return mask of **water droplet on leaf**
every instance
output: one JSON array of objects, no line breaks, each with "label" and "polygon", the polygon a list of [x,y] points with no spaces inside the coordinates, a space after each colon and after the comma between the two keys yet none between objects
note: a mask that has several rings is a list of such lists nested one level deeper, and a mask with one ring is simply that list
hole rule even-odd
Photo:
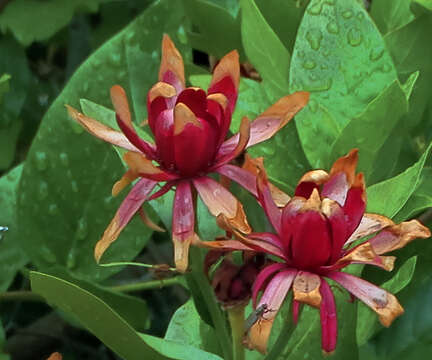
[{"label": "water droplet on leaf", "polygon": [[51,263],[55,263],[57,259],[56,256],[52,250],[46,246],[42,246],[40,249],[40,254],[41,256],[46,262]]},{"label": "water droplet on leaf", "polygon": [[76,235],[79,240],[83,240],[87,237],[88,231],[88,227],[87,222],[85,218],[81,218],[78,222]]},{"label": "water droplet on leaf", "polygon": [[39,184],[38,199],[40,200],[44,200],[48,195],[48,186],[46,182],[44,181],[43,181]]},{"label": "water droplet on leaf", "polygon": [[35,161],[36,167],[39,171],[43,171],[47,169],[48,164],[47,161],[47,157],[46,153],[42,152],[36,152],[35,155]]},{"label": "water droplet on leaf", "polygon": [[314,69],[316,67],[316,63],[312,60],[307,60],[302,64],[303,66],[303,68],[310,70]]},{"label": "water droplet on leaf", "polygon": [[353,15],[352,11],[350,10],[346,10],[342,12],[342,16],[346,19],[350,19]]},{"label": "water droplet on leaf", "polygon": [[376,61],[380,59],[383,55],[384,53],[384,49],[382,48],[373,48],[370,53],[369,58],[372,61]]},{"label": "water droplet on leaf", "polygon": [[311,29],[313,30],[308,31],[306,35],[306,38],[309,43],[309,44],[313,50],[318,50],[320,46],[321,41],[323,36],[321,32],[322,31],[320,31],[316,29]]},{"label": "water droplet on leaf", "polygon": [[320,15],[322,11],[322,3],[316,3],[308,8],[307,12],[311,15]]},{"label": "water droplet on leaf", "polygon": [[49,214],[52,215],[57,215],[59,212],[57,204],[50,204],[48,210]]},{"label": "water droplet on leaf", "polygon": [[381,70],[386,73],[387,73],[391,71],[391,67],[390,64],[386,63],[381,67]]},{"label": "water droplet on leaf", "polygon": [[77,182],[74,180],[72,181],[71,182],[72,191],[76,193],[77,193],[79,189],[78,188]]},{"label": "water droplet on leaf", "polygon": [[67,154],[63,152],[59,154],[59,158],[62,165],[66,167],[70,166],[69,165],[69,159]]},{"label": "water droplet on leaf", "polygon": [[309,103],[308,104],[308,108],[309,108],[311,112],[316,113],[318,109],[318,104],[316,100],[314,99],[310,99]]},{"label": "water droplet on leaf", "polygon": [[350,29],[349,30],[347,34],[348,43],[352,46],[355,47],[360,45],[363,39],[363,37],[359,29],[355,27],[354,27]]},{"label": "water droplet on leaf", "polygon": [[339,27],[337,23],[333,21],[330,21],[327,25],[327,31],[332,34],[338,34],[339,32]]}]

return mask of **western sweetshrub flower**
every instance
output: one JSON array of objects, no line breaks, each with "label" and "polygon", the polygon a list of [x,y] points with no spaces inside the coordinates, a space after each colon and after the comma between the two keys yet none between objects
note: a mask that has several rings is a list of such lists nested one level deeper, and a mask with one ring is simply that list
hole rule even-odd
[{"label": "western sweetshrub flower", "polygon": [[[213,215],[223,214],[235,222],[244,233],[250,231],[242,206],[230,192],[207,175],[211,173],[219,173],[237,182],[256,195],[255,178],[249,173],[229,163],[248,147],[268,139],[289,121],[308,102],[308,93],[299,92],[283,97],[251,123],[246,117],[242,119],[239,133],[226,140],[238,94],[239,78],[239,66],[238,53],[233,51],[223,57],[214,70],[208,91],[194,87],[185,88],[184,66],[182,57],[169,37],[165,34],[162,44],[162,57],[159,74],[159,80],[147,93],[148,124],[156,142],[148,142],[138,136],[134,127],[126,94],[122,87],[116,85],[111,88],[111,98],[115,109],[117,122],[122,132],[110,128],[68,106],[69,115],[81,124],[90,133],[110,143],[127,150],[124,159],[130,170],[112,187],[114,195],[134,180],[139,179],[124,200],[95,249],[95,256],[98,260],[137,211],[141,211],[144,201],[155,199],[175,187],[175,195],[173,207],[172,230],[176,266],[181,272],[187,268],[189,246],[195,239],[194,188]],[[155,187],[160,181],[165,183],[160,189],[152,194]]]},{"label": "western sweetshrub flower", "polygon": [[[352,150],[349,154],[337,160],[329,173],[322,170],[310,171],[301,178],[296,188],[294,195],[281,210],[273,201],[270,185],[263,169],[258,176],[257,181],[259,200],[270,222],[275,229],[275,233],[256,233],[244,234],[222,215],[217,219],[224,228],[233,232],[239,240],[231,240],[207,242],[206,246],[223,250],[253,250],[276,256],[280,261],[263,268],[254,282],[252,296],[254,307],[258,308],[264,304],[271,310],[264,313],[261,321],[250,329],[248,344],[262,352],[266,351],[267,342],[274,319],[289,290],[293,289],[293,318],[297,322],[299,304],[303,303],[318,308],[320,312],[322,339],[322,349],[328,353],[335,349],[337,340],[337,315],[334,297],[327,279],[331,279],[343,287],[377,313],[383,326],[389,326],[394,319],[403,313],[403,309],[394,295],[358,277],[341,271],[345,267],[351,264],[370,264],[391,271],[396,257],[382,255],[388,252],[399,249],[415,238],[426,238],[430,236],[429,230],[417,221],[413,220],[396,225],[392,220],[381,215],[365,213],[366,195],[363,174],[355,172],[358,159],[357,150]],[[374,234],[369,240],[358,243],[359,239]]]}]

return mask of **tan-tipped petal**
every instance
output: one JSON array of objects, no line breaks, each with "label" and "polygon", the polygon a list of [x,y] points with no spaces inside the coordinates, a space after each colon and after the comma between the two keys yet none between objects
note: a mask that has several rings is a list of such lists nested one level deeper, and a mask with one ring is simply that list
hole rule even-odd
[{"label": "tan-tipped petal", "polygon": [[350,187],[354,182],[356,177],[355,173],[358,161],[358,149],[352,149],[348,154],[344,156],[339,158],[333,165],[330,172],[330,177],[338,173],[342,172],[346,174],[346,178]]},{"label": "tan-tipped petal", "polygon": [[127,96],[125,91],[122,87],[118,85],[113,85],[110,90],[111,100],[114,106],[116,114],[120,117],[120,119],[130,127],[133,127],[131,115],[128,101]]},{"label": "tan-tipped petal", "polygon": [[175,96],[177,92],[173,85],[163,82],[158,82],[149,90],[148,97],[149,101],[152,102],[155,98],[160,97],[169,98]]},{"label": "tan-tipped petal", "polygon": [[295,279],[293,285],[294,300],[307,304],[314,307],[319,308],[321,304],[322,297],[320,291],[321,280],[318,275],[302,271],[297,274]]},{"label": "tan-tipped petal", "polygon": [[210,100],[214,101],[220,104],[223,109],[225,110],[228,105],[228,100],[226,96],[224,94],[220,93],[214,93],[207,96],[207,99]]},{"label": "tan-tipped petal", "polygon": [[300,210],[301,212],[310,211],[315,211],[320,212],[321,210],[321,200],[318,189],[315,188],[309,198],[304,203],[301,209]]},{"label": "tan-tipped petal", "polygon": [[197,235],[194,234],[193,236],[189,236],[180,240],[173,237],[174,251],[174,258],[177,271],[184,273],[186,272],[188,268],[189,250],[191,243],[196,240],[192,238]]},{"label": "tan-tipped petal", "polygon": [[245,338],[243,342],[246,347],[250,349],[254,349],[258,351],[262,354],[267,354],[267,345],[270,335],[274,320],[275,319],[266,320],[268,319],[261,319],[251,327],[248,337]]},{"label": "tan-tipped petal", "polygon": [[187,124],[191,124],[202,129],[202,125],[192,111],[188,106],[182,103],[178,103],[175,107],[174,112],[174,135],[178,135],[183,131]]},{"label": "tan-tipped petal", "polygon": [[113,129],[101,123],[96,120],[86,116],[75,109],[68,105],[65,105],[68,111],[69,116],[76,121],[82,126],[91,134],[107,142],[125,149],[131,151],[140,152],[126,137],[122,132]]},{"label": "tan-tipped petal", "polygon": [[150,178],[161,181],[165,181],[170,180],[175,178],[175,175],[172,175],[164,171],[159,167],[153,164],[153,162],[140,153],[128,152],[124,154],[123,158],[132,172]]},{"label": "tan-tipped petal", "polygon": [[237,51],[233,50],[222,58],[215,68],[213,72],[211,83],[209,87],[210,88],[221,80],[226,76],[230,76],[232,80],[237,91],[239,85],[240,77],[240,73],[239,56]]},{"label": "tan-tipped petal", "polygon": [[47,360],[62,360],[62,356],[59,352],[55,352],[51,354]]},{"label": "tan-tipped petal", "polygon": [[412,220],[407,222],[403,222],[397,225],[394,225],[386,228],[378,234],[369,240],[369,242],[372,246],[375,252],[380,255],[403,247],[416,238],[429,238],[431,234],[429,229],[416,220]]},{"label": "tan-tipped petal", "polygon": [[312,182],[318,185],[320,185],[324,183],[329,179],[329,175],[326,171],[322,170],[313,170],[304,174],[297,184],[299,184],[303,182]]},{"label": "tan-tipped petal", "polygon": [[134,171],[129,169],[122,177],[121,179],[114,184],[112,190],[112,194],[113,196],[117,196],[123,189],[131,183],[137,178],[140,176]]},{"label": "tan-tipped petal", "polygon": [[376,214],[365,213],[362,218],[361,222],[357,228],[344,245],[347,245],[359,239],[367,236],[377,232],[389,226],[394,225],[394,222],[390,219],[384,216]]},{"label": "tan-tipped petal", "polygon": [[184,66],[183,59],[180,53],[168,35],[164,34],[162,42],[162,52],[161,63],[159,73],[159,81],[163,81],[165,75],[169,70],[174,74],[181,83],[184,88],[185,84]]},{"label": "tan-tipped petal", "polygon": [[142,208],[139,209],[139,214],[142,221],[146,226],[155,231],[160,232],[166,232],[166,230],[155,223],[152,220],[148,215],[146,211]]},{"label": "tan-tipped petal", "polygon": [[94,250],[94,258],[98,264],[102,256],[109,247],[118,237],[122,229],[119,223],[120,222],[117,213],[105,230],[101,239],[97,243]]}]

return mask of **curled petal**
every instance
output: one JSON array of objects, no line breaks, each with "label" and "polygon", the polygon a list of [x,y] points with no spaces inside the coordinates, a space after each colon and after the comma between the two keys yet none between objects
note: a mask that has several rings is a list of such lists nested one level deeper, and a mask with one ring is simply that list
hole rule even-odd
[{"label": "curled petal", "polygon": [[286,264],[282,263],[275,263],[265,267],[257,276],[252,289],[252,294],[253,308],[257,308],[257,298],[259,293],[262,289],[265,284],[269,279],[272,276],[283,269],[287,268]]},{"label": "curled petal", "polygon": [[183,60],[181,55],[168,35],[164,34],[162,42],[162,52],[161,63],[159,73],[159,80],[170,84],[175,87],[178,94],[185,86],[184,65]]},{"label": "curled petal", "polygon": [[215,171],[220,174],[236,182],[249,192],[256,197],[258,196],[257,192],[256,183],[256,176],[249,172],[234,165],[229,164],[225,164],[217,168]]},{"label": "curled petal", "polygon": [[187,181],[182,181],[177,186],[173,206],[172,229],[172,233],[174,248],[174,255],[176,267],[178,271],[183,272],[187,271],[188,262],[189,247],[196,235],[194,231],[195,221],[194,203],[190,183]]},{"label": "curled petal", "polygon": [[258,174],[257,181],[258,199],[265,212],[268,219],[278,234],[282,233],[281,232],[282,222],[281,223],[282,215],[282,211],[278,208],[273,199],[266,173],[264,169]]},{"label": "curled petal", "polygon": [[130,169],[122,176],[122,178],[114,184],[112,190],[112,194],[113,196],[117,196],[123,189],[131,183],[137,178],[140,176],[134,171]]},{"label": "curled petal", "polygon": [[299,271],[296,275],[293,286],[294,300],[303,303],[307,304],[313,307],[319,308],[322,300],[320,290],[319,292],[321,281],[320,277],[318,275],[303,271]]},{"label": "curled petal", "polygon": [[189,124],[198,127],[202,129],[202,124],[198,120],[194,113],[190,110],[188,106],[183,103],[179,103],[175,106],[174,113],[174,135],[177,135],[184,131],[185,127]]},{"label": "curled petal", "polygon": [[319,186],[327,181],[329,177],[328,173],[323,170],[314,170],[310,171],[303,175],[298,184],[295,191],[295,196],[301,196],[305,198],[309,198],[312,192],[315,188],[319,189]]},{"label": "curled petal", "polygon": [[222,214],[229,219],[230,223],[243,233],[249,233],[251,230],[245,215],[242,204],[226,189],[216,181],[208,177],[202,177],[200,178],[193,179],[193,183],[197,190],[200,196],[212,215],[216,217],[221,214]]},{"label": "curled petal", "polygon": [[160,232],[165,232],[166,230],[161,227],[152,221],[152,220],[145,211],[142,207],[139,210],[139,214],[142,221],[146,226],[155,231]]},{"label": "curled petal", "polygon": [[151,160],[147,159],[143,154],[132,152],[126,152],[123,157],[129,168],[134,172],[144,177],[158,181],[165,181],[177,179],[177,176],[164,171],[161,168],[154,165]]},{"label": "curled petal", "polygon": [[416,220],[412,220],[407,222],[403,222],[397,225],[394,225],[386,228],[378,234],[369,240],[369,242],[372,246],[375,252],[380,255],[403,247],[416,238],[427,238],[431,236],[429,229]]},{"label": "curled petal", "polygon": [[[300,111],[307,103],[309,98],[309,92],[297,92],[282,98],[260,115],[251,123],[251,133],[249,141],[246,147],[247,148],[269,139],[292,119],[296,113]],[[238,134],[225,141],[222,145],[220,150],[221,154],[232,151],[238,141]]]},{"label": "curled petal", "polygon": [[354,232],[346,242],[345,246],[359,239],[367,236],[377,232],[389,226],[394,225],[394,222],[390,219],[384,216],[376,214],[365,213],[362,218],[359,225]]},{"label": "curled petal", "polygon": [[255,251],[255,249],[254,248],[249,246],[243,242],[237,240],[233,240],[227,239],[225,240],[207,241],[203,241],[197,242],[197,246],[205,248],[210,248],[215,250],[226,251],[237,251],[235,250],[244,251]]},{"label": "curled petal", "polygon": [[134,186],[130,192],[123,201],[111,222],[105,231],[102,237],[98,242],[95,247],[94,253],[96,261],[98,262],[103,254],[108,248],[117,238],[122,230],[129,222],[134,215],[140,208],[157,183],[156,181],[145,179],[141,179]]},{"label": "curled petal", "polygon": [[157,82],[156,84],[152,86],[148,93],[148,101],[151,102],[158,97],[168,98],[172,97],[176,95],[176,89],[171,85],[167,83],[163,82]]},{"label": "curled petal", "polygon": [[403,309],[394,295],[364,280],[350,274],[341,272],[335,272],[327,275],[326,276],[337,282],[352,294],[363,302],[378,314],[380,322],[383,326],[388,327],[396,317],[400,316],[403,312]]},{"label": "curled petal", "polygon": [[349,187],[354,183],[355,177],[355,173],[358,161],[358,149],[352,149],[348,154],[338,159],[333,165],[330,172],[330,178],[339,173],[345,173],[346,177]]},{"label": "curled petal", "polygon": [[128,139],[123,133],[113,129],[101,123],[96,120],[86,116],[75,109],[68,105],[65,105],[68,111],[70,117],[76,121],[85,128],[88,132],[102,140],[130,151],[140,152],[140,150],[128,140]]},{"label": "curled petal", "polygon": [[[366,206],[366,200],[364,182],[362,186],[353,186],[348,190],[345,202],[343,206],[344,211],[347,216],[347,230],[348,236],[352,234],[358,226],[363,216]],[[363,183],[363,174],[358,174],[358,178],[360,178]]]},{"label": "curled petal", "polygon": [[225,164],[236,158],[238,156],[243,152],[249,140],[250,134],[250,122],[247,117],[243,117],[241,123],[239,133],[239,137],[238,142],[235,147],[232,151],[221,156],[218,155],[216,158],[216,163],[215,167]]},{"label": "curled petal", "polygon": [[257,350],[264,354],[267,349],[267,344],[270,334],[274,319],[287,294],[290,289],[297,271],[293,269],[289,269],[278,273],[274,276],[267,286],[259,302],[258,307],[264,304],[266,304],[269,310],[263,314],[262,318],[251,327],[248,338],[248,346]]},{"label": "curled petal", "polygon": [[321,333],[321,340],[322,348],[325,353],[330,354],[334,351],[336,347],[338,334],[337,323],[337,316],[335,299],[330,287],[326,281],[327,280],[322,279],[321,282],[320,291],[322,298],[320,309]]}]

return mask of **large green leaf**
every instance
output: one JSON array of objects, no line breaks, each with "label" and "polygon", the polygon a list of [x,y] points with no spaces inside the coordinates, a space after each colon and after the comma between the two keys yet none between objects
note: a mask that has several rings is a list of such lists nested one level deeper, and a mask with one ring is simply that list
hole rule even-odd
[{"label": "large green leaf", "polygon": [[8,92],[10,87],[9,85],[10,75],[8,74],[4,74],[0,76],[0,103],[1,105],[4,94]]},{"label": "large green leaf", "polygon": [[[196,0],[183,0],[186,13],[192,25],[191,31],[187,31],[187,37],[194,48],[205,52],[218,58],[222,57],[230,51],[236,49],[240,52],[241,57],[244,57],[241,41],[240,27],[240,23],[238,15],[238,6],[235,1],[229,1],[224,4],[220,1]],[[181,34],[185,34],[184,28]]]},{"label": "large green leaf", "polygon": [[104,301],[87,291],[69,282],[53,276],[37,272],[31,272],[30,275],[32,290],[46,299],[48,303],[67,313],[75,316],[80,322],[85,327],[111,349],[125,360],[140,360],[144,358],[157,359],[167,359],[167,357],[163,356],[146,343],[132,327]]},{"label": "large green leaf", "polygon": [[13,280],[18,270],[26,264],[27,258],[19,246],[17,236],[18,232],[16,220],[17,187],[22,171],[23,165],[19,165],[0,178],[0,195],[1,213],[0,226],[8,228],[7,232],[0,232],[0,291],[6,291]]},{"label": "large green leaf", "polygon": [[296,124],[305,154],[313,167],[329,167],[329,147],[352,118],[364,112],[370,102],[375,98],[396,79],[396,71],[380,34],[363,6],[357,0],[336,1],[312,0],[308,6],[300,26],[291,60],[290,77],[290,91],[304,90],[312,92],[309,103],[296,117]]},{"label": "large green leaf", "polygon": [[105,0],[77,0],[73,1],[63,0],[48,0],[43,1],[31,0],[17,0],[8,4],[0,14],[0,27],[3,32],[10,30],[21,43],[26,46],[30,44],[34,41],[39,41],[47,39],[69,23],[74,13],[81,10],[95,12],[98,8],[99,3]]},{"label": "large green leaf", "polygon": [[388,33],[397,29],[407,24],[414,19],[414,14],[410,10],[410,5],[413,0],[392,0],[390,4],[388,0],[376,0],[372,2],[370,11],[371,15],[380,31],[384,34]]},{"label": "large green leaf", "polygon": [[369,212],[381,214],[392,218],[402,208],[412,195],[418,184],[423,167],[432,147],[432,142],[418,161],[413,165],[402,173],[390,179],[383,181],[372,186],[367,189],[368,200],[367,207],[367,211]]},{"label": "large green leaf", "polygon": [[[359,148],[359,170],[364,172],[367,180],[369,179],[378,156],[381,149],[402,116],[408,112],[408,103],[404,92],[398,80],[396,80],[373,100],[367,107],[364,112],[351,120],[343,129],[332,147],[332,158],[335,159],[347,153],[351,148]],[[377,159],[379,160],[390,161],[390,159]],[[390,112],[395,115],[389,116]],[[397,161],[397,157],[393,161]]]},{"label": "large green leaf", "polygon": [[[113,183],[121,177],[124,171],[118,158],[108,144],[103,144],[83,131],[80,127],[68,119],[64,103],[79,108],[79,99],[84,97],[106,106],[110,103],[109,87],[117,83],[122,84],[130,95],[131,82],[137,82],[134,88],[140,88],[143,93],[150,88],[157,77],[157,73],[143,73],[139,78],[130,73],[128,63],[135,62],[149,68],[156,68],[159,62],[158,51],[163,33],[170,33],[174,40],[183,16],[180,1],[169,1],[169,12],[167,1],[160,1],[146,11],[120,33],[100,48],[79,68],[63,91],[50,108],[44,118],[35,140],[30,149],[20,185],[19,209],[18,214],[21,245],[39,269],[47,268],[54,264],[66,266],[77,278],[102,279],[121,269],[118,268],[99,268],[93,258],[93,248],[114,214],[122,199],[112,199],[111,190]],[[150,230],[135,219],[122,233],[118,241],[111,246],[105,257],[106,262],[131,260],[142,248],[150,235]],[[142,49],[134,52],[135,59],[129,57],[128,47]]]},{"label": "large green leaf", "polygon": [[265,82],[272,94],[279,97],[285,95],[288,91],[288,81],[290,58],[290,54],[278,37],[266,21],[254,1],[255,0],[241,0],[242,14],[242,23],[241,27],[242,37],[242,41],[248,58],[256,68]]},{"label": "large green leaf", "polygon": [[[363,345],[370,338],[382,327],[379,325],[376,313],[374,312],[361,302],[358,307],[357,322],[357,328],[356,332],[357,338],[357,342],[359,346]],[[409,259],[403,264],[395,275],[389,280],[381,285],[382,288],[394,294],[396,294],[406,287],[410,282],[414,274],[417,258],[415,255]]]}]

